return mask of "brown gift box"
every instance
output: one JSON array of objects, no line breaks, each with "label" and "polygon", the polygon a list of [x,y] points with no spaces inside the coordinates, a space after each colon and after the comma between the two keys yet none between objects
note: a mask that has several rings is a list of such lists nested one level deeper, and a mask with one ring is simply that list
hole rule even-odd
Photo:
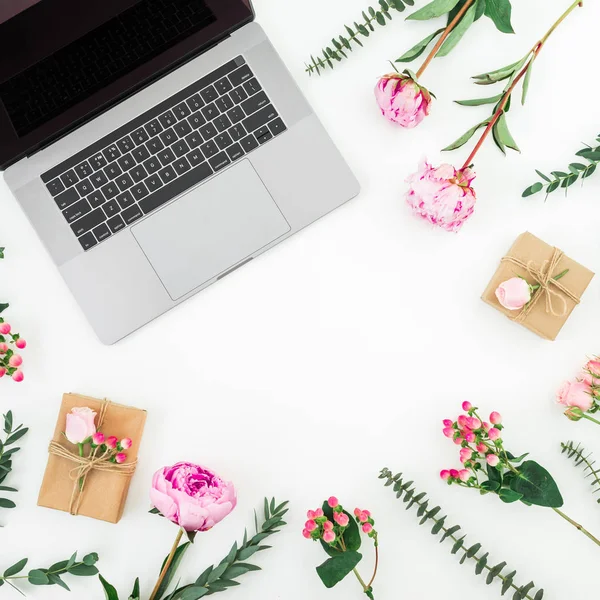
[{"label": "brown gift box", "polygon": [[[543,338],[554,341],[594,276],[594,273],[530,233],[526,232],[519,236],[505,256],[482,296],[482,300]],[[548,274],[549,269],[548,289],[541,288],[534,292],[530,305],[521,311],[511,311],[501,305],[495,295],[496,288],[503,282],[515,276],[523,277],[532,285],[539,284],[540,275]],[[552,278],[567,269],[568,273],[555,283]]]},{"label": "brown gift box", "polygon": [[[93,470],[87,475],[77,514],[113,523],[117,523],[121,519],[127,497],[132,475]],[[68,459],[50,453],[38,500],[38,505],[71,513],[71,503],[74,488],[77,484],[72,475],[75,463]],[[128,437],[132,439],[132,446],[127,452],[127,464],[136,462],[146,419],[146,411],[109,402],[100,430],[107,436],[116,436],[119,440]],[[66,440],[63,434],[66,424],[66,415],[75,407],[89,407],[99,415],[105,401],[70,393],[64,394],[54,434],[53,441],[71,452],[77,452],[77,447]],[[95,418],[97,425],[99,417]]]}]

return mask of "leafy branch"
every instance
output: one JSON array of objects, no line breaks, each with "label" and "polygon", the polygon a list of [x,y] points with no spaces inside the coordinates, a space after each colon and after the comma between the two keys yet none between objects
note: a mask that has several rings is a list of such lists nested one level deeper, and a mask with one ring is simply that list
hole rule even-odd
[{"label": "leafy branch", "polygon": [[[595,460],[591,460],[592,453],[584,455],[585,450],[579,442],[575,447],[574,442],[570,441],[566,443],[561,443],[562,453],[567,453],[568,458],[574,458],[576,468],[582,465],[585,465],[584,471],[586,478],[592,478],[591,486],[594,487],[593,493],[597,493],[600,492],[600,469],[593,469],[596,462]],[[600,504],[600,498],[596,501]]]},{"label": "leafy branch", "polygon": [[468,547],[465,543],[466,534],[457,538],[458,533],[462,528],[458,525],[446,527],[446,516],[439,516],[442,507],[436,506],[429,509],[429,501],[424,492],[417,493],[412,481],[404,481],[401,473],[394,475],[389,469],[383,468],[378,478],[385,480],[385,487],[392,486],[397,498],[402,498],[407,505],[407,510],[417,505],[417,517],[420,517],[420,526],[431,520],[433,524],[431,535],[438,535],[443,532],[440,543],[448,539],[454,542],[451,550],[451,554],[463,553],[459,564],[463,564],[468,560],[475,564],[475,574],[479,575],[487,571],[486,584],[490,585],[496,578],[502,582],[501,595],[505,594],[510,589],[514,590],[513,600],[542,600],[544,593],[541,588],[532,596],[535,586],[534,582],[518,587],[514,582],[516,571],[503,575],[503,571],[508,564],[503,561],[492,567],[488,563],[489,552],[481,553],[482,547],[480,543],[476,543]]},{"label": "leafy branch", "polygon": [[[12,470],[12,461],[13,457],[20,449],[19,447],[7,448],[14,444],[24,436],[29,430],[21,425],[15,428],[13,424],[13,416],[12,411],[8,411],[4,418],[4,432],[6,435],[4,441],[0,440],[0,492],[18,492],[15,488],[9,487],[2,485],[5,480]],[[10,499],[0,497],[0,508],[10,509],[15,508],[16,504]]]},{"label": "leafy branch", "polygon": [[[9,304],[7,303],[1,303],[0,301],[0,314],[9,307]],[[4,259],[4,253],[5,247],[0,247],[0,259]]]},{"label": "leafy branch", "polygon": [[379,6],[377,10],[370,6],[367,10],[362,12],[363,23],[354,22],[354,29],[345,24],[346,35],[340,35],[331,39],[331,46],[327,46],[322,49],[322,56],[316,58],[311,54],[311,62],[306,65],[306,72],[312,75],[316,72],[318,76],[327,67],[334,69],[334,62],[340,62],[348,57],[348,53],[353,51],[353,44],[363,47],[362,37],[367,38],[375,31],[374,22],[384,27],[392,18],[392,8],[401,13],[406,9],[406,5],[413,6],[415,0],[379,0]]},{"label": "leafy branch", "polygon": [[6,584],[18,591],[21,595],[25,595],[13,582],[16,580],[27,580],[28,584],[39,586],[46,586],[57,585],[70,592],[70,589],[60,576],[67,574],[75,576],[94,576],[98,574],[98,570],[95,566],[98,560],[98,553],[91,553],[87,555],[80,561],[77,560],[77,553],[75,553],[68,559],[54,564],[47,568],[42,568],[30,570],[27,575],[20,575],[29,561],[26,557],[5,570],[2,576],[0,576],[0,587]]},{"label": "leafy branch", "polygon": [[[567,194],[568,188],[581,178],[583,184],[585,179],[589,177],[595,172],[600,161],[600,146],[592,147],[587,145],[575,154],[590,162],[588,165],[577,162],[569,164],[568,172],[556,171],[551,171],[552,179],[537,169],[536,172],[544,182],[537,182],[530,186],[523,192],[522,197],[528,197],[538,193],[546,186],[546,196],[558,189],[559,187],[565,189],[565,195]],[[596,141],[600,142],[600,134]]]}]

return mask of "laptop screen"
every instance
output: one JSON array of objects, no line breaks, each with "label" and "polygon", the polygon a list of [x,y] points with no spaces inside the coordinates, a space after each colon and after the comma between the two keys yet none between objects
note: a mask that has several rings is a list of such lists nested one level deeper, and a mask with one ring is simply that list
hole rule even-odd
[{"label": "laptop screen", "polygon": [[85,0],[0,0],[0,168],[58,136],[141,87],[252,18],[252,10],[245,0]]}]

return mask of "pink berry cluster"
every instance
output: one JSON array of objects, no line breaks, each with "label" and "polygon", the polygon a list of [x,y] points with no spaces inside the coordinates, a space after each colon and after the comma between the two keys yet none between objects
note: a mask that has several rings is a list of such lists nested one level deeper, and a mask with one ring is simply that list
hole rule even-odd
[{"label": "pink berry cluster", "polygon": [[498,467],[501,461],[501,456],[505,454],[501,437],[502,423],[502,416],[497,412],[492,412],[489,416],[489,421],[483,421],[470,402],[463,402],[462,408],[465,413],[460,415],[455,422],[449,419],[443,421],[443,434],[460,447],[459,455],[463,468],[459,470],[455,469],[443,469],[439,476],[450,484],[455,483],[469,487],[477,485],[477,471],[482,470],[482,465],[486,463],[493,468]]},{"label": "pink berry cluster", "polygon": [[22,382],[24,378],[24,374],[20,368],[23,362],[23,358],[8,345],[13,344],[17,349],[21,350],[26,347],[26,341],[17,333],[12,333],[12,326],[0,317],[0,379],[6,375],[10,377],[16,382]]},{"label": "pink berry cluster", "polygon": [[376,541],[377,541],[377,533],[374,527],[375,521],[372,519],[371,514],[368,510],[362,510],[357,507],[354,511],[354,515],[358,524],[361,528],[363,532]]},{"label": "pink berry cluster", "polygon": [[121,464],[127,461],[127,455],[124,451],[129,450],[132,446],[133,441],[129,438],[125,438],[119,441],[117,437],[113,436],[106,437],[102,432],[96,432],[91,438],[90,444],[93,450],[99,449],[100,455],[106,455],[106,460],[114,463]]}]

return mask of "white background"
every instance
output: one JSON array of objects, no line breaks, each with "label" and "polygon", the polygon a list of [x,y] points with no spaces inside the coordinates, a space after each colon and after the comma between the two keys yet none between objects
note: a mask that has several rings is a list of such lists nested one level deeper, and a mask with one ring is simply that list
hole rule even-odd
[{"label": "white background", "polygon": [[[592,1],[571,16],[540,55],[525,109],[516,101],[508,122],[523,152],[503,158],[490,140],[476,160],[478,205],[475,216],[457,236],[432,229],[413,218],[404,203],[405,179],[424,155],[439,163],[441,148],[487,114],[488,107],[467,109],[451,104],[453,99],[492,94],[469,83],[469,76],[514,62],[526,52],[568,4],[566,0],[514,2],[515,37],[499,34],[488,19],[480,20],[449,58],[435,60],[422,81],[439,96],[430,116],[418,129],[405,132],[379,117],[371,92],[378,75],[390,70],[386,60],[396,58],[438,24],[406,22],[398,15],[333,72],[310,80],[303,71],[304,59],[365,8],[362,0],[255,1],[257,16],[364,186],[360,197],[112,348],[100,345],[4,183],[0,185],[0,239],[8,255],[0,267],[1,295],[12,303],[7,316],[30,343],[24,353],[25,383],[0,382],[0,412],[11,408],[31,428],[9,482],[19,488],[17,510],[0,512],[0,569],[27,555],[35,566],[45,567],[77,550],[99,552],[102,572],[126,598],[137,575],[147,596],[176,531],[172,525],[147,513],[151,473],[166,464],[185,459],[208,465],[237,484],[240,505],[226,521],[198,539],[181,572],[191,579],[227,552],[234,539],[239,539],[265,494],[292,501],[288,527],[273,540],[274,549],[256,558],[265,571],[243,577],[242,586],[226,593],[229,599],[291,600],[361,598],[358,583],[350,577],[333,590],[323,588],[314,570],[326,556],[300,535],[305,512],[333,493],[350,509],[358,506],[372,510],[380,533],[382,561],[375,587],[376,599],[499,598],[499,584],[488,587],[431,535],[376,478],[381,466],[404,471],[475,541],[481,542],[494,563],[506,560],[524,584],[533,578],[551,600],[583,600],[597,590],[599,549],[549,510],[510,504],[441,484],[438,470],[459,464],[456,448],[441,435],[441,418],[455,417],[464,398],[505,415],[505,439],[514,453],[529,451],[555,475],[565,498],[565,510],[600,536],[600,509],[580,471],[558,453],[560,440],[579,439],[600,457],[600,429],[590,423],[571,424],[552,401],[560,380],[574,375],[587,354],[600,352],[599,279],[595,279],[556,343],[543,341],[484,304],[479,297],[503,254],[521,231],[529,230],[599,272],[600,174],[564,194],[522,200],[521,191],[535,180],[534,169],[565,169],[583,140],[591,142],[600,131],[596,54],[600,6]],[[116,526],[35,507],[61,394],[74,391],[146,408],[149,416],[141,456],[123,520]],[[69,579],[75,598],[102,598],[98,581]],[[62,589],[26,587],[31,599],[66,598]],[[460,165],[469,152],[465,149],[443,157]],[[361,570],[368,577],[373,553],[368,549]],[[1,597],[18,597],[5,586]]]}]

